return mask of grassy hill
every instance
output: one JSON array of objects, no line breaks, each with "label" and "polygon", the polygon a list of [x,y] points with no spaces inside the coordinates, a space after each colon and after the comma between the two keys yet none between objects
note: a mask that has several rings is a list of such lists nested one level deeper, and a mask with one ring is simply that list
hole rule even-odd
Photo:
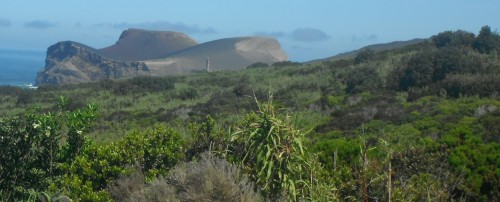
[{"label": "grassy hill", "polygon": [[[117,186],[134,179],[132,173],[142,173],[136,193],[146,193],[163,182],[157,175],[169,176],[186,169],[177,166],[195,166],[176,162],[193,160],[207,149],[226,161],[239,165],[238,169],[255,184],[255,189],[265,198],[278,199],[281,195],[292,200],[302,198],[314,200],[389,200],[437,200],[495,201],[499,198],[500,164],[500,100],[498,96],[500,89],[500,36],[484,27],[478,35],[461,31],[443,32],[427,40],[398,49],[381,51],[361,51],[353,57],[307,64],[275,63],[269,67],[255,67],[237,71],[203,72],[171,77],[140,77],[127,80],[107,80],[79,85],[45,86],[32,90],[4,87],[0,88],[0,115],[25,117],[36,106],[41,113],[78,110],[93,102],[99,109],[94,121],[85,131],[85,135],[92,141],[72,163],[61,164],[60,173],[73,173],[46,183],[52,185],[52,193],[59,191],[73,198],[93,200],[116,196]],[[134,160],[138,163],[140,172],[130,170],[126,165],[134,164]],[[11,189],[8,184],[0,184],[5,193]],[[173,131],[158,129],[157,124],[165,125]],[[62,131],[72,130],[63,126]],[[61,107],[61,99],[67,103]],[[253,139],[253,134],[262,139]],[[79,111],[84,118],[85,111]],[[285,174],[289,180],[282,180]]]}]

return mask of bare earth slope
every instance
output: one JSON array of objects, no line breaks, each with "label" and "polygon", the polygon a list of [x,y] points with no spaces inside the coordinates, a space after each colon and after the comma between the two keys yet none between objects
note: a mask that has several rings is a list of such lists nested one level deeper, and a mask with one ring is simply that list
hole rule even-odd
[{"label": "bare earth slope", "polygon": [[177,74],[200,70],[205,70],[207,58],[209,61],[210,71],[227,70],[235,70],[242,69],[256,62],[270,63],[287,60],[287,55],[281,48],[279,42],[272,38],[256,37],[237,37],[217,40],[201,44],[170,55],[163,59],[144,61],[152,71],[159,71],[164,74]]}]

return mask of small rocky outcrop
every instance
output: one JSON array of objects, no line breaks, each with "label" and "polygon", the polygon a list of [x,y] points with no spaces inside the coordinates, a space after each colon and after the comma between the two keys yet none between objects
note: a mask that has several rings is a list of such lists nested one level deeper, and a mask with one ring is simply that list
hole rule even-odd
[{"label": "small rocky outcrop", "polygon": [[102,79],[113,79],[131,77],[148,74],[148,68],[144,62],[125,62],[109,59],[97,53],[95,49],[79,43],[70,41],[65,41],[63,42],[59,42],[49,47],[47,51],[46,61],[45,67],[42,71],[38,73],[36,80],[37,85],[50,84],[80,83],[94,81]]}]

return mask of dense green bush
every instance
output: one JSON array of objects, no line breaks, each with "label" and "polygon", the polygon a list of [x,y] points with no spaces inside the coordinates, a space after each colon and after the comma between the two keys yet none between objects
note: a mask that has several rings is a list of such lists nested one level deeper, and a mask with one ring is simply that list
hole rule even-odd
[{"label": "dense green bush", "polygon": [[102,200],[108,198],[109,196],[105,189],[109,183],[122,175],[134,171],[126,170],[128,166],[138,164],[141,172],[145,173],[147,179],[152,179],[159,175],[164,175],[183,158],[184,150],[184,143],[179,134],[171,129],[160,126],[155,127],[157,128],[147,130],[143,132],[135,132],[128,135],[120,141],[109,144],[101,145],[93,143],[88,146],[83,150],[81,155],[77,156],[74,161],[66,163],[62,165],[64,174],[56,182],[52,184],[53,191],[62,191],[74,199],[89,201]]},{"label": "dense green bush", "polygon": [[379,75],[376,68],[369,66],[364,66],[351,70],[346,76],[346,87],[345,91],[349,94],[353,94],[360,93],[364,91],[374,91],[382,88],[382,80]]},{"label": "dense green bush", "polygon": [[482,53],[489,53],[495,51],[500,51],[500,37],[498,33],[494,32],[492,32],[490,27],[488,26],[483,26],[480,31],[479,34],[474,42],[473,47],[477,50]]},{"label": "dense green bush", "polygon": [[[29,195],[29,190],[41,191],[45,190],[50,182],[63,172],[60,166],[61,163],[74,161],[75,156],[79,155],[81,150],[85,148],[85,138],[82,134],[96,117],[96,109],[92,104],[86,108],[73,111],[41,114],[36,112],[30,112],[22,117],[10,117],[0,118],[0,179],[1,200],[26,200]],[[65,142],[61,141],[64,137]]]},{"label": "dense green bush", "polygon": [[454,46],[471,47],[473,44],[475,40],[475,34],[471,33],[465,31],[459,30],[457,31],[447,31],[439,33],[439,34],[432,37],[431,38],[436,47]]},{"label": "dense green bush", "polygon": [[279,62],[275,62],[270,66],[275,67],[279,67],[277,68],[281,67],[296,66],[302,65],[301,64],[301,63],[289,61],[283,61]]},{"label": "dense green bush", "polygon": [[464,96],[473,96],[477,95],[483,97],[495,97],[500,91],[500,75],[494,74],[454,74],[446,77],[441,83],[441,85],[446,92],[448,96],[456,98]]},{"label": "dense green bush", "polygon": [[132,94],[136,93],[151,92],[166,91],[174,88],[175,83],[175,79],[172,77],[160,77],[144,76],[142,77],[135,77],[130,79],[119,81],[114,82],[114,85],[109,85],[110,81],[103,81],[102,86],[112,87],[113,94],[124,95]]},{"label": "dense green bush", "polygon": [[366,49],[362,49],[354,58],[355,65],[356,64],[358,64],[370,61],[371,60],[375,57],[375,52],[372,50],[368,48],[364,48]]},{"label": "dense green bush", "polygon": [[247,65],[247,69],[260,68],[265,68],[269,67],[269,64],[261,62],[257,62],[252,64],[248,66]]}]

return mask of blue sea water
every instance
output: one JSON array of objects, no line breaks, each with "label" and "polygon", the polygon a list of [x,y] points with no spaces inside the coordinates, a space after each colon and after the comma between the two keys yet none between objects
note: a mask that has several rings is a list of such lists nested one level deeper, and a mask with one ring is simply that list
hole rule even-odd
[{"label": "blue sea water", "polygon": [[34,84],[37,73],[43,69],[45,61],[45,51],[21,50],[16,50],[0,49],[0,86],[6,85],[15,86],[20,86],[30,84]]}]

